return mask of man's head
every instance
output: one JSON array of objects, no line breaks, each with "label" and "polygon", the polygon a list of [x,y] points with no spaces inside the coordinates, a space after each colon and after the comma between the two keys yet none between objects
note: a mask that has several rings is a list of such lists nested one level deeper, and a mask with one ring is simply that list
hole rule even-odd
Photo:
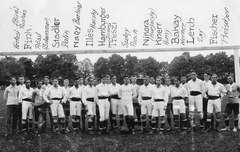
[{"label": "man's head", "polygon": [[88,83],[91,87],[94,83],[94,79],[91,77],[89,77],[88,79]]},{"label": "man's head", "polygon": [[192,70],[191,72],[192,80],[195,81],[197,77],[197,75],[196,71]]},{"label": "man's head", "polygon": [[112,84],[116,84],[116,79],[117,79],[115,75],[113,75],[112,74],[111,79]]},{"label": "man's head", "polygon": [[155,80],[154,77],[151,77],[149,81],[151,84],[155,84]]},{"label": "man's head", "polygon": [[217,74],[213,73],[215,74],[212,74],[211,80],[213,84],[216,84],[217,78],[218,80]]},{"label": "man's head", "polygon": [[67,87],[69,86],[69,80],[68,79],[64,79],[64,86]]},{"label": "man's head", "polygon": [[182,74],[181,77],[181,83],[184,84],[185,84],[187,80],[187,76],[184,74]]},{"label": "man's head", "polygon": [[106,75],[102,75],[101,77],[101,81],[104,85],[106,82]]},{"label": "man's head", "polygon": [[41,89],[43,84],[42,80],[38,80],[37,83],[37,88],[40,89]]},{"label": "man's head", "polygon": [[83,77],[80,77],[79,80],[79,84],[82,85],[83,85],[84,80]]},{"label": "man's head", "polygon": [[131,77],[131,80],[132,84],[136,84],[137,78],[135,75]]},{"label": "man's head", "polygon": [[179,87],[180,83],[180,79],[177,77],[175,78],[174,79],[174,83],[176,87]]},{"label": "man's head", "polygon": [[29,88],[31,84],[31,81],[28,79],[27,78],[25,82],[26,88]]},{"label": "man's head", "polygon": [[149,83],[149,78],[150,80],[149,76],[145,76],[144,83],[146,85],[150,84]]},{"label": "man's head", "polygon": [[158,76],[156,79],[156,83],[157,85],[161,85],[162,83],[162,77]]},{"label": "man's head", "polygon": [[59,78],[55,77],[53,79],[53,86],[56,87],[58,86],[58,79]]},{"label": "man's head", "polygon": [[110,76],[108,75],[104,76],[106,77],[106,81],[105,82],[106,84],[110,84],[111,83]]},{"label": "man's head", "polygon": [[16,77],[12,76],[10,79],[10,81],[11,85],[15,86],[16,84]]},{"label": "man's head", "polygon": [[229,84],[232,84],[233,82],[233,76],[231,75],[229,75],[227,79]]},{"label": "man's head", "polygon": [[22,75],[20,75],[18,80],[21,85],[24,84],[24,76]]},{"label": "man's head", "polygon": [[129,84],[129,80],[128,76],[124,76],[123,80],[125,85]]},{"label": "man's head", "polygon": [[44,76],[44,84],[47,85],[49,84],[49,76]]},{"label": "man's head", "polygon": [[170,77],[168,75],[165,79],[165,82],[167,86],[170,86],[171,82]]},{"label": "man's head", "polygon": [[207,72],[205,72],[203,76],[205,81],[208,81],[210,78],[210,74]]}]

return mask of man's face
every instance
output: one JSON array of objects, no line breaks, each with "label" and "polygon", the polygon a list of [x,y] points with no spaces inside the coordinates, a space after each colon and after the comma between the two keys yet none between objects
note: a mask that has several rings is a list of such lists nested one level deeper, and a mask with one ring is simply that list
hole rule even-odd
[{"label": "man's face", "polygon": [[181,81],[182,83],[186,83],[186,79],[187,80],[185,76],[183,76],[182,78],[181,76]]},{"label": "man's face", "polygon": [[88,83],[90,86],[93,85],[94,81],[93,78],[90,78],[88,82]]},{"label": "man's face", "polygon": [[174,79],[174,83],[176,87],[177,86],[180,84],[180,81],[177,79]]},{"label": "man's face", "polygon": [[56,79],[53,80],[53,84],[56,88],[58,85],[58,80]]},{"label": "man's face", "polygon": [[170,85],[171,83],[169,78],[166,78],[165,81],[166,85]]},{"label": "man's face", "polygon": [[233,83],[233,78],[231,77],[226,78],[228,79],[228,83]]},{"label": "man's face", "polygon": [[79,84],[81,84],[82,86],[83,82],[83,78],[80,78],[79,80]]},{"label": "man's face", "polygon": [[110,81],[110,77],[107,77],[105,83],[110,84],[111,82]]},{"label": "man's face", "polygon": [[149,77],[147,76],[144,80],[144,84],[147,85],[149,84]]},{"label": "man's face", "polygon": [[10,83],[13,85],[17,84],[16,83],[16,78],[11,78]]},{"label": "man's face", "polygon": [[152,77],[151,76],[150,83],[153,84],[155,83],[155,79]]},{"label": "man's face", "polygon": [[20,84],[24,84],[24,77],[19,77],[19,82]]},{"label": "man's face", "polygon": [[212,82],[216,82],[217,80],[217,75],[213,75],[211,78]]},{"label": "man's face", "polygon": [[136,77],[132,77],[131,80],[131,82],[135,84],[137,80],[137,78]]},{"label": "man's face", "polygon": [[43,84],[40,80],[40,83],[39,81],[37,87],[40,88],[41,88]]},{"label": "man's face", "polygon": [[207,81],[209,80],[209,75],[208,74],[204,74],[204,80],[208,80]]},{"label": "man's face", "polygon": [[116,76],[112,77],[112,83],[115,84],[116,82]]},{"label": "man's face", "polygon": [[44,79],[44,84],[49,84],[49,79],[47,78]]},{"label": "man's face", "polygon": [[196,80],[197,76],[196,72],[192,72],[191,75],[193,80]]},{"label": "man's face", "polygon": [[64,80],[64,86],[68,86],[69,85],[69,81]]},{"label": "man's face", "polygon": [[124,80],[124,84],[128,84],[129,83],[129,79],[130,78],[126,77],[122,80]]},{"label": "man's face", "polygon": [[30,80],[27,80],[26,83],[26,87],[30,87],[31,83]]},{"label": "man's face", "polygon": [[159,78],[156,79],[156,84],[159,85],[162,83],[162,80]]}]

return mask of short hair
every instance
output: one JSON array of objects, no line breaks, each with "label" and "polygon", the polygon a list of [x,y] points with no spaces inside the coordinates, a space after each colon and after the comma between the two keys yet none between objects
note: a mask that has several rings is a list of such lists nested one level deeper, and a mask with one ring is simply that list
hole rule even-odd
[{"label": "short hair", "polygon": [[30,81],[29,77],[28,79],[27,77],[25,80],[26,83],[26,81]]},{"label": "short hair", "polygon": [[11,80],[14,78],[16,81],[16,77],[15,76],[11,76],[10,79]]},{"label": "short hair", "polygon": [[234,78],[233,75],[227,75],[229,76],[226,78],[232,77],[230,78]]},{"label": "short hair", "polygon": [[203,73],[209,76],[211,74],[209,72],[205,72]]},{"label": "short hair", "polygon": [[44,76],[44,79],[49,79],[49,76]]},{"label": "short hair", "polygon": [[184,74],[182,74],[181,77],[188,77]]},{"label": "short hair", "polygon": [[191,71],[190,69],[190,73],[197,73],[196,70],[192,69]]},{"label": "short hair", "polygon": [[110,75],[112,76],[109,78],[113,79],[111,78],[116,77],[116,75]]},{"label": "short hair", "polygon": [[53,77],[53,80],[58,80],[58,77]]},{"label": "short hair", "polygon": [[111,78],[110,77],[108,74],[104,76],[107,78]]},{"label": "short hair", "polygon": [[93,79],[93,77],[88,77],[87,80],[90,81],[90,79]]},{"label": "short hair", "polygon": [[42,80],[38,80],[37,79],[36,84],[40,84],[38,83],[41,82],[43,83],[43,81]]},{"label": "short hair", "polygon": [[101,74],[101,79],[105,78],[106,76],[104,73],[102,76]]},{"label": "short hair", "polygon": [[157,76],[156,79],[157,80],[158,79],[162,80],[162,77],[161,76]]},{"label": "short hair", "polygon": [[65,79],[63,80],[69,82],[69,79]]},{"label": "short hair", "polygon": [[124,79],[129,77],[126,75],[125,74],[123,78],[124,78]]}]

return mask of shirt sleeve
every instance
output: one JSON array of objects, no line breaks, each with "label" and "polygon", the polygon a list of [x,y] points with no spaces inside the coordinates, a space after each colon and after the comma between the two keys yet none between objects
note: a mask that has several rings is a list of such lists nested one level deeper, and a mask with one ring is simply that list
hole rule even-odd
[{"label": "shirt sleeve", "polygon": [[167,106],[168,100],[168,92],[166,88],[164,90],[164,105]]},{"label": "shirt sleeve", "polygon": [[43,98],[47,103],[51,103],[50,102],[48,99],[49,93],[50,95],[50,88],[48,88],[43,94]]},{"label": "shirt sleeve", "polygon": [[227,91],[225,87],[223,87],[225,86],[221,84],[221,96],[222,98],[225,94],[226,96]]},{"label": "shirt sleeve", "polygon": [[23,89],[21,89],[19,93],[19,103],[22,103],[23,95]]},{"label": "shirt sleeve", "polygon": [[118,92],[118,96],[121,100],[122,96],[122,89],[120,85]]},{"label": "shirt sleeve", "polygon": [[142,97],[141,90],[141,86],[139,89],[139,93],[138,100],[141,105],[142,102]]},{"label": "shirt sleeve", "polygon": [[132,86],[133,96],[132,95],[133,98],[137,97],[137,95],[136,90],[134,86]]},{"label": "shirt sleeve", "polygon": [[8,96],[8,88],[6,88],[3,95],[3,99],[7,99],[8,98],[7,94]]},{"label": "shirt sleeve", "polygon": [[86,86],[82,91],[82,101],[85,106],[87,102],[86,100],[87,90]]}]

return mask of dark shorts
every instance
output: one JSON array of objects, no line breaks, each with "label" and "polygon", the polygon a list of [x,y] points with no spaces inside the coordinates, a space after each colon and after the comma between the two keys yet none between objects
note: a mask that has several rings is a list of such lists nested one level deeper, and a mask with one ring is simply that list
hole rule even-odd
[{"label": "dark shorts", "polygon": [[232,114],[232,110],[234,112],[234,116],[235,115],[239,114],[239,103],[227,103],[225,110],[225,113],[228,114]]},{"label": "dark shorts", "polygon": [[135,108],[140,107],[139,103],[133,103],[133,106],[134,108],[137,107]]},{"label": "dark shorts", "polygon": [[168,103],[167,106],[166,112],[164,113],[168,114],[171,114],[171,111],[173,114],[173,103]]},{"label": "dark shorts", "polygon": [[68,100],[67,102],[62,104],[63,106],[64,112],[66,116],[69,116],[70,114],[70,102]]},{"label": "dark shorts", "polygon": [[207,114],[207,109],[208,103],[208,99],[204,98],[203,99],[203,113],[206,114]]}]

